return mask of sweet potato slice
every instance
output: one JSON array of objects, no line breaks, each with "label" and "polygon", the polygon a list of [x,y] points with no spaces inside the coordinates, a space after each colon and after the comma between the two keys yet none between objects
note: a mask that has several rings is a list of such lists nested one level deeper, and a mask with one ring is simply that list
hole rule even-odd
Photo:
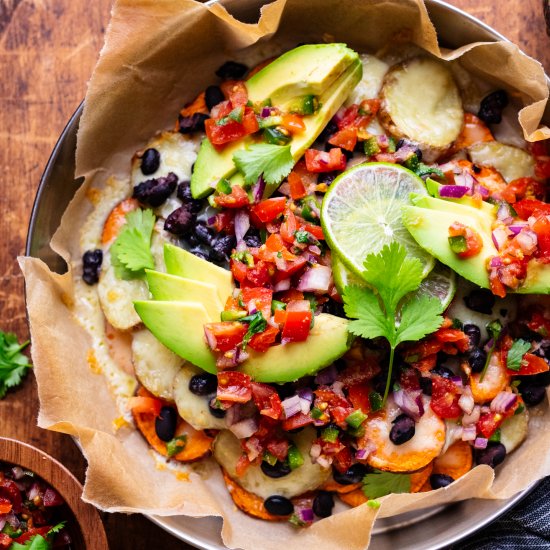
[{"label": "sweet potato slice", "polygon": [[197,113],[205,114],[209,113],[205,100],[205,92],[201,92],[193,101],[185,106],[181,109],[180,114],[185,117],[189,117]]},{"label": "sweet potato slice", "polygon": [[289,516],[276,516],[271,514],[266,510],[262,499],[258,496],[244,489],[228,475],[226,471],[222,468],[223,477],[228,490],[231,497],[237,507],[244,512],[253,517],[269,521],[286,521]]},{"label": "sweet potato slice", "polygon": [[362,483],[356,483],[348,485],[343,485],[338,483],[332,479],[329,479],[319,488],[325,491],[334,492],[340,494],[346,494],[361,488]]},{"label": "sweet potato slice", "polygon": [[[185,421],[180,419],[177,426],[175,436],[187,435],[185,447],[178,453],[170,458],[183,462],[191,462],[202,458],[208,454],[211,450],[213,439],[201,431],[196,430]],[[134,413],[133,416],[137,427],[149,444],[160,454],[164,456],[168,456],[167,449],[167,444],[157,436],[155,428],[155,415],[146,413]]]},{"label": "sweet potato slice", "polygon": [[[410,492],[413,493],[418,492],[423,489],[424,484],[428,482],[429,477],[432,472],[432,462],[425,467],[417,472],[410,474],[411,482],[411,487]],[[367,502],[368,499],[363,492],[361,488],[359,488],[347,493],[340,493],[339,496],[342,501],[351,506],[355,507]]]},{"label": "sweet potato slice", "polygon": [[[458,441],[451,445],[444,454],[434,460],[432,474],[442,474],[447,475],[456,480],[464,475],[471,470],[473,464],[472,449],[468,443],[463,441]],[[428,476],[421,491],[430,491],[432,489]]]},{"label": "sweet potato slice", "polygon": [[129,198],[122,201],[113,208],[104,224],[102,235],[102,244],[105,245],[111,243],[117,236],[121,229],[126,223],[126,214],[138,208],[138,200],[131,198]]}]

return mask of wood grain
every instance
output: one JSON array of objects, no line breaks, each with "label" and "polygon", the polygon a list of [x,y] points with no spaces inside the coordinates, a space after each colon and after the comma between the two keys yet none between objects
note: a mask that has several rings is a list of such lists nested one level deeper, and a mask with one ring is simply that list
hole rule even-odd
[{"label": "wood grain", "polygon": [[[23,254],[28,222],[34,197],[44,166],[61,130],[84,96],[87,82],[102,44],[103,34],[109,18],[110,0],[0,0],[0,209],[0,303],[2,314],[0,326],[3,330],[15,331],[22,339],[28,337],[24,306],[23,281],[15,259],[17,255]],[[471,13],[515,42],[528,54],[540,60],[550,72],[550,39],[546,34],[542,11],[542,0],[509,0],[501,3],[491,0],[449,0],[452,4]],[[35,383],[31,375],[22,387],[0,402],[0,435],[16,438],[38,446],[62,462],[82,481],[86,463],[71,439],[63,435],[38,429],[35,424],[38,408]],[[142,517],[111,514],[103,517],[111,549],[127,550],[189,548]]]}]

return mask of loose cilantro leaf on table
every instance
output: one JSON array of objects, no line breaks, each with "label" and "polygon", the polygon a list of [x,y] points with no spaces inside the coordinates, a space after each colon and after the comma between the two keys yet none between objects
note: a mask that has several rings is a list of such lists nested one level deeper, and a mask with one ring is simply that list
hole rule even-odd
[{"label": "loose cilantro leaf on table", "polygon": [[507,368],[515,371],[519,371],[521,369],[521,365],[524,355],[528,352],[531,347],[530,343],[522,339],[517,339],[512,345],[508,352],[507,357]]},{"label": "loose cilantro leaf on table", "polygon": [[409,474],[399,474],[388,472],[377,471],[373,473],[365,475],[363,479],[363,492],[368,499],[375,499],[393,493],[409,493],[411,486],[411,479]]},{"label": "loose cilantro leaf on table", "polygon": [[346,315],[352,319],[348,329],[354,335],[370,339],[381,337],[386,338],[390,345],[390,356],[387,382],[383,402],[387,400],[393,365],[395,348],[402,342],[418,340],[438,329],[443,321],[441,314],[444,308],[439,300],[425,296],[417,297],[413,300],[402,301],[407,295],[419,287],[423,279],[422,264],[417,258],[408,256],[404,246],[394,242],[384,247],[379,254],[370,254],[365,258],[363,277],[377,292],[368,288],[349,286],[345,288],[343,298]]},{"label": "loose cilantro leaf on table", "polygon": [[32,367],[27,357],[21,351],[29,345],[29,340],[19,345],[16,334],[10,333],[5,333],[0,330],[0,398],[4,397],[8,389],[16,386],[20,384],[28,369]]},{"label": "loose cilantro leaf on table", "polygon": [[120,279],[130,279],[143,277],[145,268],[154,269],[155,266],[153,257],[150,249],[152,232],[155,224],[155,215],[151,209],[144,210],[138,209],[130,212],[126,215],[127,223],[121,230],[111,248],[111,261],[114,267],[116,276]]},{"label": "loose cilantro leaf on table", "polygon": [[243,150],[239,150],[234,154],[233,159],[236,167],[244,176],[245,184],[254,184],[262,174],[266,183],[271,184],[276,184],[283,180],[291,171],[294,163],[290,150],[290,145],[283,146],[268,144],[254,144]]}]

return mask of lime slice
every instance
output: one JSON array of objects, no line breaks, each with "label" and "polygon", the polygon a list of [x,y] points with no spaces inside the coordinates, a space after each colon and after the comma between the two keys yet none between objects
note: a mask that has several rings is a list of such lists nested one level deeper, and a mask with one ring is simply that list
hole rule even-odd
[{"label": "lime slice", "polygon": [[[440,300],[446,309],[454,297],[456,290],[456,275],[454,271],[448,267],[438,262],[434,268],[422,282],[419,288],[414,294],[417,296],[423,296],[434,297]],[[349,285],[353,285],[363,287],[368,287],[367,283],[360,277],[356,275],[348,269],[340,257],[335,254],[332,257],[332,266],[334,281],[338,291],[341,295],[345,287]]]},{"label": "lime slice", "polygon": [[427,195],[424,182],[412,172],[398,165],[383,163],[366,163],[357,166],[341,174],[332,184],[323,201],[321,212],[321,221],[325,236],[332,250],[338,254],[348,268],[358,276],[363,269],[363,262],[368,253],[378,253],[385,245],[395,241],[401,243],[410,255],[416,257],[423,263],[425,277],[432,269],[436,260],[418,245],[401,221],[401,206],[411,204],[409,197],[411,193]]}]

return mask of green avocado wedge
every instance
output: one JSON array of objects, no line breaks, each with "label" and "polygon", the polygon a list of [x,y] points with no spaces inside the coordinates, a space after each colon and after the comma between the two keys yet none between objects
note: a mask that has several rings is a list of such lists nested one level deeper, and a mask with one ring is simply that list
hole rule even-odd
[{"label": "green avocado wedge", "polygon": [[[425,196],[411,198],[414,206],[402,206],[402,222],[421,247],[464,278],[484,288],[490,288],[487,266],[488,260],[499,254],[492,240],[492,224],[496,218],[496,212],[489,213],[486,209],[481,209],[455,202]],[[455,222],[459,222],[475,230],[482,238],[483,246],[479,254],[469,258],[460,258],[451,250],[448,240],[448,229]],[[529,294],[550,294],[550,267],[535,260],[531,260],[528,265],[528,275],[522,286],[515,292]]]},{"label": "green avocado wedge", "polygon": [[[331,363],[345,353],[350,347],[352,340],[347,330],[348,322],[344,319],[327,314],[321,314],[315,317],[315,324],[306,341],[274,346],[264,353],[254,352],[251,348],[246,351],[251,355],[238,369],[259,382],[268,382],[281,383],[294,381],[304,376],[312,375]],[[204,325],[211,321],[204,306],[199,302],[165,301],[137,301],[133,305],[145,325],[159,341],[176,354],[209,373],[217,373],[215,356],[205,342]]]},{"label": "green avocado wedge", "polygon": [[[362,75],[362,65],[358,54],[343,44],[311,44],[301,46],[287,52],[265,67],[248,80],[246,84],[250,101],[254,103],[260,103],[270,99],[272,105],[280,108],[284,111],[293,100],[309,95],[314,95],[318,100],[320,106],[316,113],[303,117],[306,128],[302,133],[295,136],[290,143],[292,156],[295,162],[301,157],[304,152],[315,140],[361,79]],[[191,178],[191,190],[194,198],[203,198],[212,192],[221,178],[231,179],[234,174],[238,182],[242,182],[232,158],[235,152],[245,148],[256,141],[254,137],[250,136],[229,144],[219,151],[205,138],[202,143]],[[269,197],[279,185],[267,185],[263,197]]]},{"label": "green avocado wedge", "polygon": [[[203,259],[196,256],[180,247],[166,243],[164,246],[164,257],[167,273],[173,275],[213,285],[217,289],[218,297],[223,305],[226,301],[231,294],[234,288],[231,272]],[[196,295],[195,300],[201,301],[200,295]]]}]

